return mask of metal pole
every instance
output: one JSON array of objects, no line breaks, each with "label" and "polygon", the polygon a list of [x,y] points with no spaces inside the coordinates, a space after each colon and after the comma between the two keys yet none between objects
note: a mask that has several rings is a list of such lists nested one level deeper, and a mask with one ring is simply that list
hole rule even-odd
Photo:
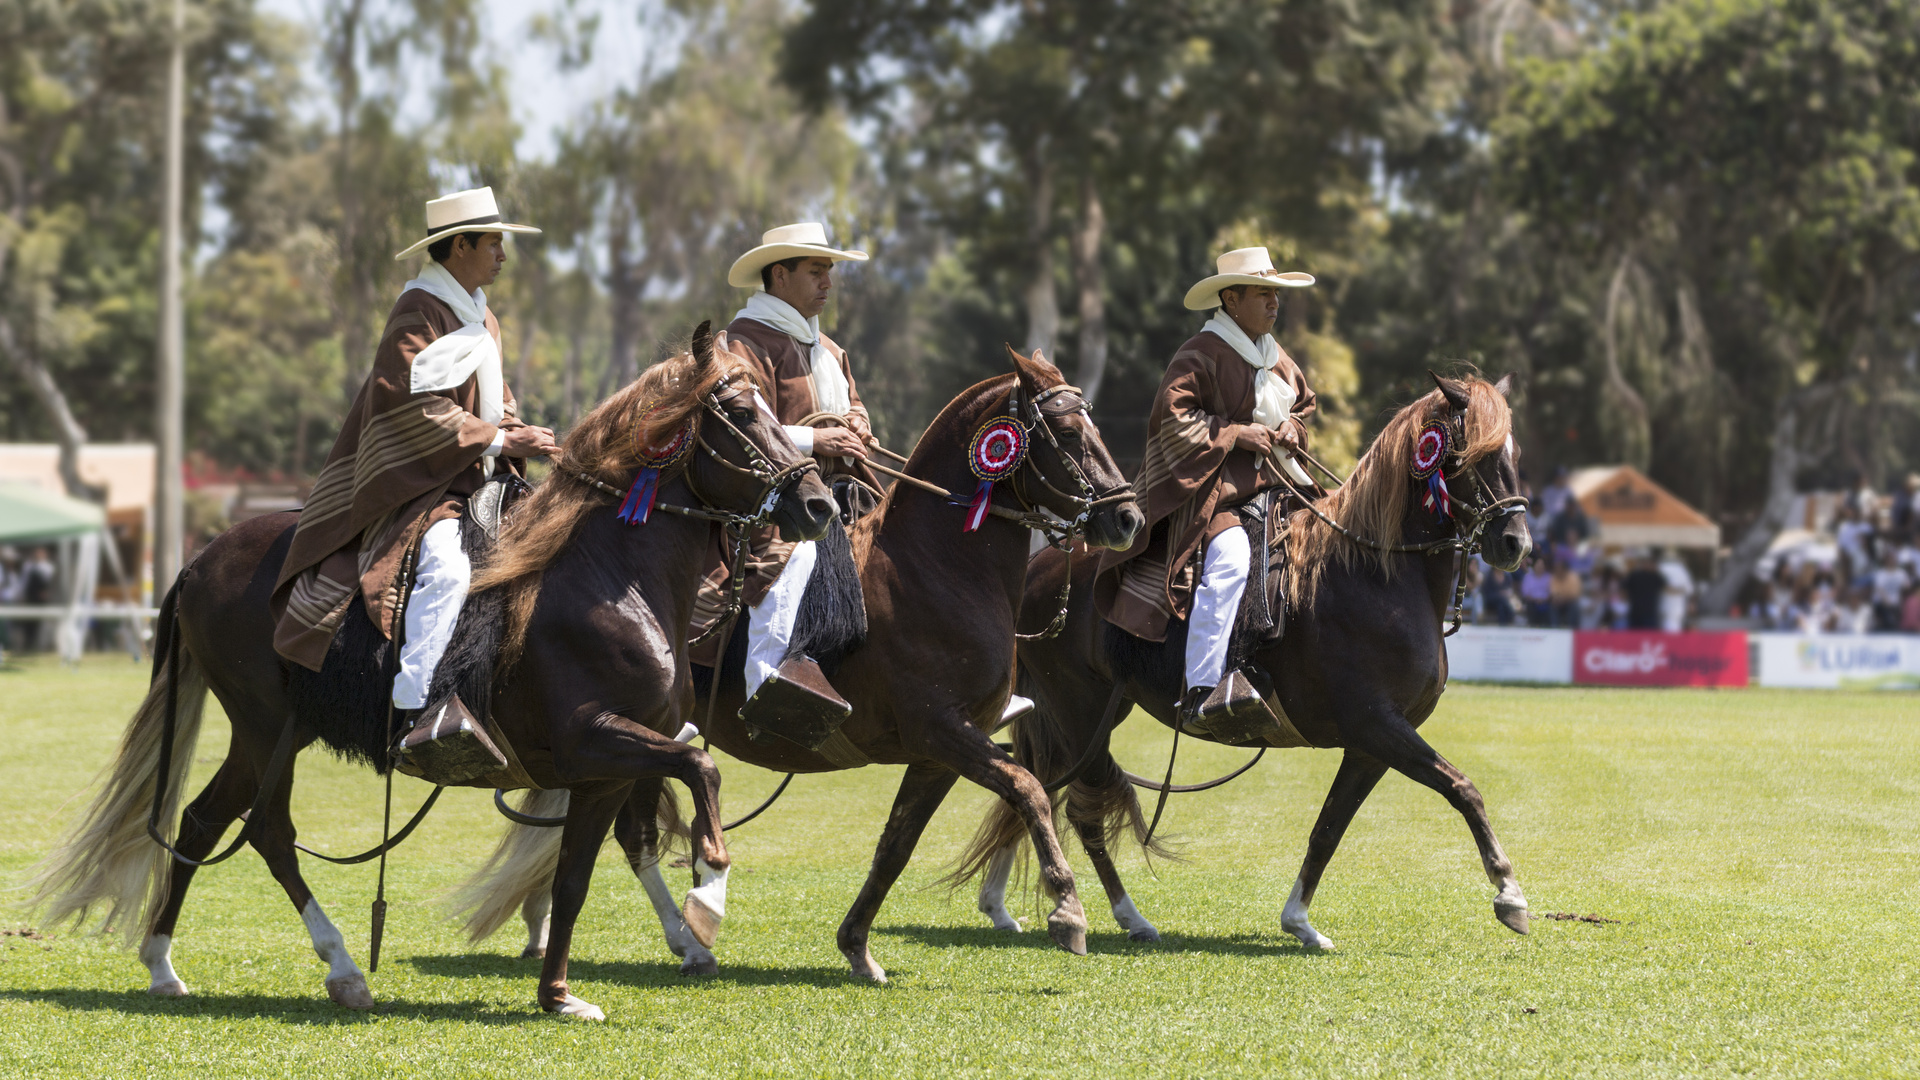
[{"label": "metal pole", "polygon": [[164,196],[159,306],[160,310],[156,404],[157,479],[153,545],[154,596],[170,587],[183,559],[183,492],[182,488],[184,372],[181,268],[181,223],[183,192],[183,143],[185,15],[184,0],[173,0],[173,33],[167,86]]}]

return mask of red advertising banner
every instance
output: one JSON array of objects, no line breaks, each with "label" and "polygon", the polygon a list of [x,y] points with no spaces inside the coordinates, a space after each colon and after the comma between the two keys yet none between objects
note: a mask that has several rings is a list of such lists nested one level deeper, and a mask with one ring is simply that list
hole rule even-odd
[{"label": "red advertising banner", "polygon": [[1748,641],[1745,632],[1578,631],[1574,635],[1573,679],[1574,683],[1643,686],[1747,686],[1749,679]]}]

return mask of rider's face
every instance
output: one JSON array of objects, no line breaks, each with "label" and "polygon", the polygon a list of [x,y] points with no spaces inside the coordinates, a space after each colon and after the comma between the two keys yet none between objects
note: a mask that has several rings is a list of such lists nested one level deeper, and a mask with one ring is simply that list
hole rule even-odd
[{"label": "rider's face", "polygon": [[1223,310],[1255,341],[1271,331],[1276,321],[1279,307],[1277,287],[1248,285],[1221,291]]}]

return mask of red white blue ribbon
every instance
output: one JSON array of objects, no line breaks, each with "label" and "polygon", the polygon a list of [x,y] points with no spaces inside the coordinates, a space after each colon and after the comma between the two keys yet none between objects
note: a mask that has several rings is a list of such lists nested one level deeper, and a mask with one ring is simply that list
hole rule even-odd
[{"label": "red white blue ribbon", "polygon": [[640,443],[640,432],[645,430],[645,414],[636,429],[635,440],[641,466],[617,514],[618,520],[633,525],[645,524],[656,501],[661,473],[683,459],[695,444],[692,419],[663,440],[650,444]]},{"label": "red white blue ribbon", "polygon": [[994,483],[1009,476],[1023,461],[1029,446],[1029,435],[1025,428],[1011,418],[1001,417],[986,422],[974,435],[969,448],[969,467],[980,482],[970,503],[963,528],[965,532],[978,531],[991,505]]},{"label": "red white blue ribbon", "polygon": [[1417,437],[1412,464],[1412,472],[1415,480],[1426,480],[1427,490],[1422,500],[1422,506],[1440,518],[1451,516],[1451,501],[1444,474],[1443,465],[1450,441],[1450,431],[1444,420],[1433,420],[1423,427]]}]

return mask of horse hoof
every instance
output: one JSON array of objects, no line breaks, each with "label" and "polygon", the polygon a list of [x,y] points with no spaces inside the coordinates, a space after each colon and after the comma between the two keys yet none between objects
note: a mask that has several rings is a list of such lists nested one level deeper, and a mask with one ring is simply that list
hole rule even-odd
[{"label": "horse hoof", "polygon": [[520,955],[521,959],[537,959],[544,958],[546,951],[545,946],[536,946],[530,945],[525,947]]},{"label": "horse hoof", "polygon": [[869,980],[877,984],[883,985],[889,983],[885,970],[873,960],[869,951],[863,948],[857,954],[852,950],[843,949],[843,954],[849,959],[851,974],[855,977]]},{"label": "horse hoof", "polygon": [[1129,930],[1129,941],[1144,943],[1158,943],[1161,939],[1156,928],[1149,926]]},{"label": "horse hoof", "polygon": [[680,965],[679,972],[682,976],[717,976],[719,969],[716,958],[709,952],[703,949],[695,952]]},{"label": "horse hoof", "polygon": [[183,981],[175,979],[150,985],[148,992],[151,996],[166,997],[189,997],[189,992]]},{"label": "horse hoof", "polygon": [[698,895],[690,892],[687,896],[683,908],[683,916],[688,928],[700,945],[709,949],[715,944],[722,915],[707,906]]},{"label": "horse hoof", "polygon": [[545,1006],[546,1011],[574,1019],[599,1022],[604,1022],[606,1018],[604,1012],[597,1006],[569,994],[553,1005]]},{"label": "horse hoof", "polygon": [[326,987],[330,999],[336,1004],[350,1009],[365,1010],[373,1008],[374,1001],[362,975],[357,972],[351,975],[327,980]]},{"label": "horse hoof", "polygon": [[1050,918],[1048,927],[1049,935],[1058,946],[1074,955],[1083,956],[1087,953],[1087,929],[1083,919],[1077,923],[1061,918]]},{"label": "horse hoof", "polygon": [[1494,906],[1496,917],[1502,924],[1518,934],[1525,935],[1529,933],[1530,925],[1529,910],[1525,904],[1511,905],[1496,902]]}]

